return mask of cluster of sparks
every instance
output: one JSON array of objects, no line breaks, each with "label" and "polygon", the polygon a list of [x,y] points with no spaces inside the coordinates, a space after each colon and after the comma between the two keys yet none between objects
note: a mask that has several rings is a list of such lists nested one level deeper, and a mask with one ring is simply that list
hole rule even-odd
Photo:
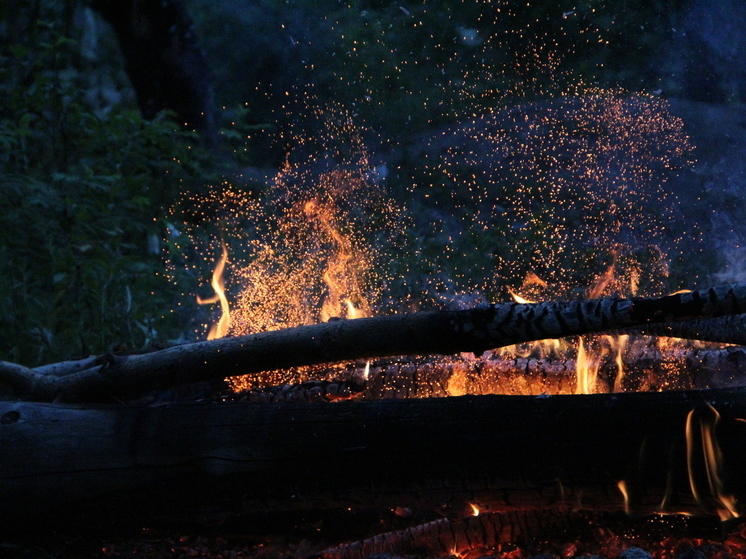
[{"label": "cluster of sparks", "polygon": [[[550,32],[543,17],[530,17],[531,5],[517,12],[504,2],[483,2],[473,27],[454,24],[457,43],[438,42],[424,56],[452,80],[444,88],[452,97],[438,101],[458,107],[458,123],[435,135],[423,157],[423,172],[408,184],[413,199],[426,200],[437,183],[447,193],[422,213],[435,216],[409,249],[416,259],[399,264],[398,275],[420,276],[407,293],[387,293],[390,272],[384,256],[404,213],[386,195],[350,113],[336,105],[304,107],[310,118],[294,120],[283,142],[291,147],[285,165],[260,197],[224,185],[192,203],[183,229],[198,254],[217,256],[211,283],[215,295],[198,302],[221,302],[222,315],[208,337],[246,334],[344,318],[370,316],[387,300],[386,310],[414,308],[443,300],[457,301],[459,293],[493,300],[508,289],[516,300],[652,294],[663,291],[668,263],[666,252],[677,246],[668,229],[677,202],[666,181],[691,162],[692,149],[680,120],[670,114],[666,101],[653,95],[589,87],[565,68],[563,52],[605,43],[602,32],[589,25],[596,6],[554,14],[562,21]],[[384,28],[368,37],[340,38],[350,42],[343,70],[381,51],[380,65],[339,79],[352,85],[365,82],[372,71],[400,80],[419,62],[387,47],[388,36]],[[621,390],[623,338],[577,343],[578,392],[595,392],[594,373],[607,353],[618,365],[614,390]],[[563,356],[568,346],[555,340],[510,350],[515,354],[536,351]],[[418,27],[429,15],[424,4],[417,13],[401,8],[401,25]],[[208,236],[198,229],[211,216],[219,215],[216,229]],[[360,102],[383,102],[380,91],[369,90]],[[228,269],[232,289],[225,290],[223,270]],[[401,84],[397,95],[418,94]]]},{"label": "cluster of sparks", "polygon": [[[306,143],[315,142],[323,155],[301,156],[299,161],[288,160],[271,182],[269,189],[261,197],[223,185],[202,196],[190,196],[172,209],[173,217],[180,216],[184,222],[182,243],[195,248],[192,257],[201,263],[219,247],[222,254],[215,264],[211,284],[215,294],[208,298],[197,298],[199,304],[221,302],[222,315],[217,324],[211,328],[207,338],[248,334],[322,322],[337,318],[356,318],[372,315],[372,310],[381,298],[385,278],[382,271],[386,269],[383,252],[378,246],[393,242],[391,229],[399,218],[400,210],[382,193],[357,130],[346,112],[336,107],[326,111],[315,109],[313,116],[323,122],[326,133],[317,139],[292,134],[302,155]],[[227,268],[233,285],[230,307],[223,277]],[[217,226],[207,217],[217,215]]]},{"label": "cluster of sparks", "polygon": [[[449,131],[448,147],[432,167],[430,176],[444,176],[455,214],[461,216],[463,236],[499,237],[507,242],[494,241],[482,273],[483,289],[493,290],[500,284],[528,288],[532,297],[550,285],[552,296],[567,296],[589,288],[589,277],[598,273],[599,262],[614,260],[621,280],[607,290],[626,284],[626,294],[633,294],[643,282],[648,292],[661,290],[667,271],[667,259],[662,246],[675,247],[678,240],[670,237],[668,223],[674,219],[677,202],[666,181],[689,162],[691,147],[683,130],[683,123],[668,112],[666,102],[653,96],[597,92],[497,110]],[[464,250],[463,241],[453,240],[454,250]]]},{"label": "cluster of sparks", "polygon": [[[429,273],[419,281],[423,291],[484,294],[485,298],[509,289],[516,301],[661,293],[664,287],[669,251],[678,244],[667,229],[677,203],[667,181],[680,169],[690,165],[692,149],[680,120],[670,114],[666,101],[653,95],[587,87],[564,70],[558,42],[528,27],[518,27],[493,36],[480,29],[459,28],[462,59],[448,55],[446,45],[438,45],[435,64],[444,69],[462,61],[464,48],[469,55],[460,82],[446,85],[462,102],[457,124],[440,130],[422,155],[424,170],[407,185],[415,198],[427,200],[436,182],[449,195],[436,197],[435,207],[421,206],[434,217],[423,243],[443,243],[436,257],[426,256],[421,246],[408,248]],[[224,185],[174,211],[173,220],[181,219],[184,243],[196,247],[196,254],[216,256],[211,283],[215,296],[197,300],[201,303],[221,302],[222,315],[207,337],[241,335],[339,319],[371,316],[383,307],[396,309],[386,288],[390,280],[386,257],[394,238],[401,233],[404,211],[388,198],[350,114],[338,106],[308,110],[323,132],[291,130],[285,140],[296,147],[261,197]],[[576,394],[599,392],[596,375],[603,360],[612,360],[618,370],[611,391],[622,391],[625,353],[631,350],[628,336],[601,336],[572,343],[551,340],[500,350],[510,355],[554,355],[563,359],[568,349],[576,353]],[[686,424],[690,470],[699,458],[695,446],[702,445],[711,494],[716,497],[726,518],[737,515],[730,497],[724,494],[719,472],[720,452],[714,437],[715,421],[691,416]],[[379,69],[363,68],[352,80],[365,82],[367,72],[393,71],[392,80],[404,73],[407,63],[386,50],[385,31],[371,44],[354,39],[347,54],[353,62],[366,47],[384,52]],[[465,375],[453,374],[447,391],[453,395],[464,394]],[[515,16],[499,1],[491,15],[501,19]],[[604,43],[600,33],[586,28],[583,41]],[[471,258],[479,264],[464,271],[451,263]],[[399,309],[412,308],[412,293],[401,295]],[[232,380],[235,390],[250,388],[253,381]],[[364,101],[381,100],[381,92],[369,90]],[[571,12],[562,14],[569,26],[578,25]],[[619,490],[629,507],[625,481],[619,481]],[[214,230],[209,235],[200,229],[210,219]],[[267,372],[268,379],[283,380],[281,372]],[[442,102],[427,99],[423,111]],[[223,276],[228,269],[231,285],[226,289]],[[475,238],[482,239],[478,250],[469,243]],[[401,95],[418,95],[402,86]],[[503,51],[514,53],[506,58],[494,54]],[[481,261],[469,252],[480,251]],[[697,500],[699,488],[691,485]]]}]

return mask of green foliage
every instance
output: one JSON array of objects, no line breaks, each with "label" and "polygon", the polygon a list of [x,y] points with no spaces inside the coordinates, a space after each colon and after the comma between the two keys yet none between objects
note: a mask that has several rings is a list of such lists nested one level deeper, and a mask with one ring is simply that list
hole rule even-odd
[{"label": "green foliage", "polygon": [[183,329],[172,310],[179,304],[177,289],[162,276],[163,263],[160,251],[164,209],[175,199],[179,190],[208,179],[210,165],[192,133],[183,132],[165,115],[151,122],[144,121],[134,109],[119,105],[95,111],[83,96],[86,77],[80,70],[77,41],[61,35],[56,25],[42,20],[27,23],[38,43],[10,43],[0,51],[0,175],[3,193],[0,207],[0,358],[30,365],[116,349],[136,350],[180,336]]}]

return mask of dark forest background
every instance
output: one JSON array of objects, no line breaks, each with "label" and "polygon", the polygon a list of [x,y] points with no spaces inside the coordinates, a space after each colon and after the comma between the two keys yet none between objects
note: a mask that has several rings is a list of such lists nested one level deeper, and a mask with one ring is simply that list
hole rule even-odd
[{"label": "dark forest background", "polygon": [[[423,171],[419,160],[438,148],[430,140],[468,120],[477,108],[510,106],[512,100],[501,92],[522,90],[522,102],[551,99],[579,82],[668,98],[675,115],[682,117],[695,146],[697,163],[678,172],[683,215],[674,216],[675,236],[692,238],[672,260],[671,288],[739,278],[743,263],[738,215],[745,198],[743,162],[746,86],[746,5],[738,0],[583,1],[485,2],[452,0],[390,1],[173,0],[81,1],[4,0],[0,5],[0,359],[31,365],[107,351],[136,351],[191,339],[206,317],[194,304],[194,292],[209,279],[210,268],[166,270],[164,252],[181,225],[172,221],[167,211],[181,196],[226,182],[260,193],[289,151],[286,133],[314,101],[329,100],[353,113],[372,155],[371,164],[386,171],[381,187],[413,213],[409,235],[422,251],[438,252],[441,240],[426,224],[438,215],[440,235],[448,236],[448,206],[457,186]],[[555,71],[521,69],[517,55],[544,48],[563,57]],[[428,273],[409,251],[399,254],[398,275]],[[504,231],[494,231],[478,250],[490,252]],[[416,279],[402,282],[403,290],[419,284]],[[168,78],[167,64],[180,69]],[[473,268],[468,255],[462,265]]]}]

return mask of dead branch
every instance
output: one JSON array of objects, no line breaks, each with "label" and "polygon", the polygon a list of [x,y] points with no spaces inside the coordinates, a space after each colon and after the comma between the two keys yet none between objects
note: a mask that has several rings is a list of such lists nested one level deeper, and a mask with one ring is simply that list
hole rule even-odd
[{"label": "dead branch", "polygon": [[608,299],[524,304],[508,303],[455,311],[437,311],[351,320],[339,320],[326,323],[183,345],[147,354],[105,357],[99,365],[63,375],[26,375],[24,382],[8,383],[22,389],[20,396],[32,400],[99,401],[119,394],[139,393],[180,384],[301,366],[365,358],[405,355],[450,354],[461,352],[480,353],[489,349],[530,341],[704,318],[746,313],[746,285],[732,285],[656,298]]},{"label": "dead branch", "polygon": [[686,321],[645,325],[645,327],[628,329],[622,333],[672,337],[721,343],[746,345],[746,315],[737,314],[715,318],[699,318]]}]

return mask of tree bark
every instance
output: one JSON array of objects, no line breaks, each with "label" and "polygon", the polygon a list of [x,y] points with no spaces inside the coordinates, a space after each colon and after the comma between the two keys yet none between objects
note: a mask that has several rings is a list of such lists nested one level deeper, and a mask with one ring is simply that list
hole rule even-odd
[{"label": "tree bark", "polygon": [[187,383],[338,361],[402,355],[451,354],[462,352],[480,353],[489,349],[530,341],[645,326],[654,324],[746,313],[746,285],[735,285],[656,298],[606,299],[525,304],[509,303],[456,311],[438,311],[350,320],[341,320],[283,330],[182,345],[147,354],[104,357],[99,365],[66,375],[51,375],[25,370],[21,384],[26,387],[24,398],[45,401],[61,398],[66,401],[105,401],[114,397]]},{"label": "tree bark", "polygon": [[[468,511],[471,502],[484,511],[543,506],[561,506],[646,513],[658,510],[699,513],[724,510],[731,497],[740,503],[746,495],[746,389],[704,391],[553,396],[470,396],[436,399],[354,401],[326,404],[181,404],[157,406],[71,405],[15,402],[0,403],[0,526],[10,530],[32,525],[43,530],[70,524],[147,524],[179,520],[204,521],[251,511],[334,508],[404,507]],[[716,467],[705,467],[705,453],[715,440],[723,457]],[[707,428],[715,438],[705,442]],[[619,490],[622,481],[628,497]]]},{"label": "tree bark", "polygon": [[194,25],[185,8],[183,0],[93,0],[92,5],[113,28],[117,36],[125,62],[125,69],[136,92],[139,107],[145,118],[151,119],[164,109],[174,110],[184,127],[197,129],[209,144],[216,144],[218,128],[215,111],[209,66],[205,54],[200,45]]},{"label": "tree bark", "polygon": [[641,328],[631,328],[619,333],[650,335],[662,337],[671,337],[740,345],[746,345],[746,315],[731,315],[712,319],[701,318],[685,321],[670,323],[651,324]]}]

